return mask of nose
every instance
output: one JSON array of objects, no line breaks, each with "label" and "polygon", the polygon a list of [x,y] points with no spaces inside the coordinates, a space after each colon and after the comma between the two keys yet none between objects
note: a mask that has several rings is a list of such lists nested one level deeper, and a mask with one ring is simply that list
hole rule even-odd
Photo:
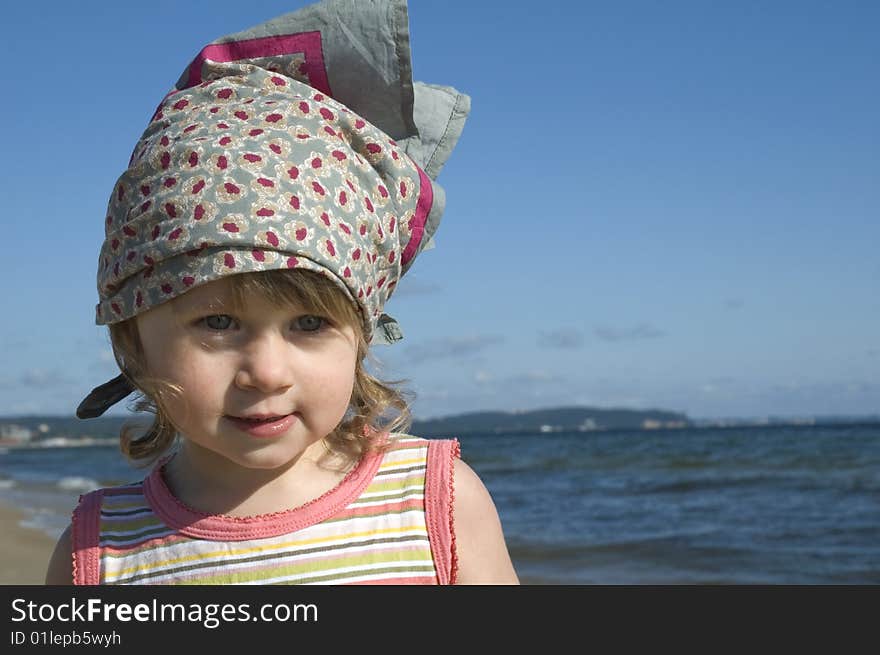
[{"label": "nose", "polygon": [[290,365],[288,346],[283,336],[275,333],[266,333],[255,337],[248,342],[243,349],[240,364],[235,377],[235,382],[238,387],[244,389],[256,389],[265,393],[271,393],[291,387],[293,383],[293,377]]}]

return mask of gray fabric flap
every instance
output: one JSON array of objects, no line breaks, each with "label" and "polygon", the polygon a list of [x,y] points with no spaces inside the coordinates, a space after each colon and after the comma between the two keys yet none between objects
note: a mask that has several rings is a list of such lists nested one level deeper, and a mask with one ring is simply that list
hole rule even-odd
[{"label": "gray fabric flap", "polygon": [[[368,120],[396,140],[415,135],[417,131],[413,120],[413,91],[407,6],[405,0],[326,0],[281,16],[256,26],[215,40],[211,45],[261,38],[317,31],[321,32],[322,56],[332,97]],[[257,65],[272,70],[272,56],[253,61]],[[178,88],[186,87],[188,68],[177,83]]]},{"label": "gray fabric flap", "polygon": [[391,345],[403,339],[403,333],[397,321],[387,314],[382,314],[374,331],[371,337],[370,345]]},{"label": "gray fabric flap", "polygon": [[470,109],[470,97],[451,87],[414,82],[414,119],[419,135],[400,140],[407,153],[425,172],[431,179],[436,179],[455,146],[461,134]]},{"label": "gray fabric flap", "polygon": [[[450,155],[461,133],[470,108],[470,98],[451,87],[412,81],[412,73],[408,14],[405,0],[325,0],[248,29],[217,39],[209,45],[227,44],[261,38],[316,32],[321,32],[321,55],[331,96],[376,126],[398,142],[431,179],[435,179]],[[274,57],[236,60],[276,71],[290,59],[290,52]],[[188,87],[190,70],[188,66],[177,82],[177,88]],[[301,81],[311,82],[305,75]]]}]

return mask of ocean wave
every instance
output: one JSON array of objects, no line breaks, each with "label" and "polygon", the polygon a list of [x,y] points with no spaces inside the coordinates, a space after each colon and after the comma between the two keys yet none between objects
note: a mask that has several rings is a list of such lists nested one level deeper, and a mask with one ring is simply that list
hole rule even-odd
[{"label": "ocean wave", "polygon": [[57,484],[58,487],[66,491],[90,491],[99,487],[100,485],[96,480],[89,478],[77,476],[62,477]]},{"label": "ocean wave", "polygon": [[37,530],[56,540],[66,526],[69,517],[44,510],[45,511],[30,511],[18,524],[25,528]]},{"label": "ocean wave", "polygon": [[16,481],[12,479],[0,479],[0,490],[10,489],[16,486]]}]

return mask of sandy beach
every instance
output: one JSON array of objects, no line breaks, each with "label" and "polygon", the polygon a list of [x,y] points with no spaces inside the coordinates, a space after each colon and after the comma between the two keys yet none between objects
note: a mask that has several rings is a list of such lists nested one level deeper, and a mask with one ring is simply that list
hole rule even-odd
[{"label": "sandy beach", "polygon": [[41,531],[24,527],[18,524],[22,517],[21,513],[5,505],[0,505],[0,567],[0,585],[42,585],[48,562],[54,547],[54,541]]}]

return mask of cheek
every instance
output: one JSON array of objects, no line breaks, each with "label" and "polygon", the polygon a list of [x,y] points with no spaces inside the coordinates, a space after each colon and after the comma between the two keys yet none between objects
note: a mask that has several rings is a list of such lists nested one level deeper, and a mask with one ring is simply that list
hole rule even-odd
[{"label": "cheek", "polygon": [[145,345],[145,360],[148,374],[153,377],[173,382],[181,382],[192,369],[194,363],[185,349],[175,348],[173,342],[167,342],[156,348],[156,344]]},{"label": "cheek", "polygon": [[211,371],[216,372],[215,367],[207,366],[205,362],[206,357],[200,350],[187,347],[178,340],[171,338],[162,340],[156,339],[143,343],[146,369],[146,373],[151,383],[163,397],[163,403],[170,412],[172,407],[180,404],[182,395],[193,398],[204,398],[211,391],[207,382],[212,379]]},{"label": "cheek", "polygon": [[158,355],[155,362],[150,362],[155,367],[151,372],[159,403],[168,417],[178,430],[188,434],[198,434],[201,429],[205,427],[205,420],[221,412],[217,409],[223,405],[223,390],[217,384],[211,367],[206,367],[199,357],[193,357],[192,353],[178,352],[170,349]]},{"label": "cheek", "polygon": [[351,398],[355,379],[355,359],[350,357],[341,357],[331,366],[326,368],[322,375],[319,384],[315,386],[320,389],[320,394],[329,400],[332,398],[334,405],[343,405],[347,408]]},{"label": "cheek", "polygon": [[167,321],[161,320],[161,310],[154,309],[137,318],[137,325],[140,342],[143,351],[145,372],[150,377],[165,377],[169,362],[174,361],[170,351],[173,349],[173,340],[167,327]]}]

